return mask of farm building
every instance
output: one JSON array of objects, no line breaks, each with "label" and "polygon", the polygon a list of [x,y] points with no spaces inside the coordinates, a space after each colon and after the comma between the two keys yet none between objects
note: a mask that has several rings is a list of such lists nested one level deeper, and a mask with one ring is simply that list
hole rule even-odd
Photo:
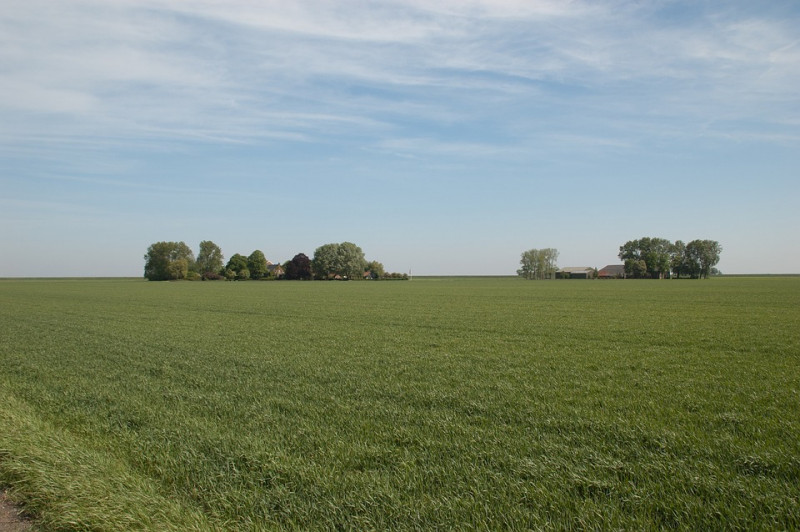
[{"label": "farm building", "polygon": [[601,279],[606,279],[625,278],[625,270],[624,265],[608,265],[598,271],[597,277]]},{"label": "farm building", "polygon": [[284,276],[285,272],[281,264],[273,264],[268,262],[267,268],[271,275],[276,278],[280,278]]},{"label": "farm building", "polygon": [[556,273],[556,278],[563,279],[590,279],[594,277],[594,268],[588,267],[568,267],[559,269]]}]

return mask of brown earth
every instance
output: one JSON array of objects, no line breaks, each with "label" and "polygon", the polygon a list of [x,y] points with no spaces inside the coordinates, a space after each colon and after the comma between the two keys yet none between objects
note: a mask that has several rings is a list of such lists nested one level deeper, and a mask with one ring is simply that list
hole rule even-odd
[{"label": "brown earth", "polygon": [[20,532],[32,530],[32,525],[21,513],[19,509],[8,500],[5,491],[0,491],[0,532]]}]

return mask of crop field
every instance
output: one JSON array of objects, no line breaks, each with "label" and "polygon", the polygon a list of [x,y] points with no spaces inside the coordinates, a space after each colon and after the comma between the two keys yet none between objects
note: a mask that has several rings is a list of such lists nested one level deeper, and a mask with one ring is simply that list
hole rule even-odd
[{"label": "crop field", "polygon": [[524,281],[510,278],[416,279],[410,282],[149,282],[137,280],[0,280],[0,482],[46,529],[147,530],[377,529],[800,529],[800,277],[659,281]]}]

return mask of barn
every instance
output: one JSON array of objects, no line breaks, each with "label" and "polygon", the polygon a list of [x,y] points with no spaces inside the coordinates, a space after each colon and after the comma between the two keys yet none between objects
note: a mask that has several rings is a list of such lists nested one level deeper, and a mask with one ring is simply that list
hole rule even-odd
[{"label": "barn", "polygon": [[556,273],[556,278],[561,279],[590,279],[594,277],[595,268],[589,267],[568,267],[559,269]]},{"label": "barn", "polygon": [[608,265],[598,271],[597,277],[600,279],[614,279],[625,278],[625,269],[624,265],[620,264],[618,265]]}]

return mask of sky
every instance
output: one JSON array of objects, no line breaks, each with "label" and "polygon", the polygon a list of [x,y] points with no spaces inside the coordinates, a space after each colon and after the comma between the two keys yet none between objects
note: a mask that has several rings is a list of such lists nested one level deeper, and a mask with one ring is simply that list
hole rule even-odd
[{"label": "sky", "polygon": [[185,241],[196,253],[201,240],[213,240],[227,257],[260,249],[274,263],[332,242],[354,242],[389,271],[428,275],[514,275],[523,250],[556,247],[559,267],[615,265],[621,244],[646,236],[676,240],[713,239],[723,246],[719,269],[727,273],[800,273],[800,4],[796,1],[634,1],[410,0],[406,1],[102,0],[2,0],[0,26],[0,277],[142,276],[147,246],[158,241]]}]

